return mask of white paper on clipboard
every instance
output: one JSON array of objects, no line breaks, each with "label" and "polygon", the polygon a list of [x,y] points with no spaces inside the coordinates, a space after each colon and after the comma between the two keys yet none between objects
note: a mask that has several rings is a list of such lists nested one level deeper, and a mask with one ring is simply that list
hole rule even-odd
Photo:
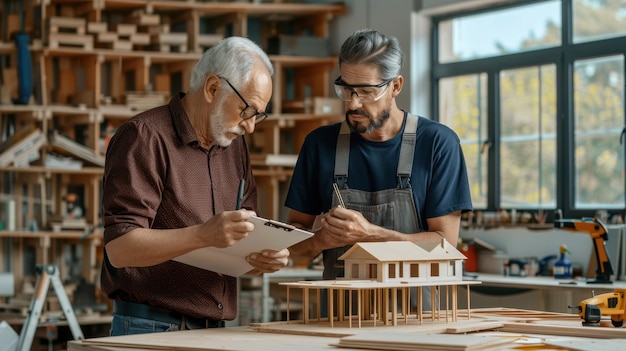
[{"label": "white paper on clipboard", "polygon": [[248,272],[254,268],[246,262],[245,257],[253,252],[259,252],[265,249],[270,249],[278,251],[311,237],[313,233],[308,231],[302,230],[290,225],[281,222],[254,216],[248,220],[255,224],[255,230],[235,245],[225,248],[208,247],[197,249],[186,254],[177,257],[172,260],[226,275],[237,277]]}]

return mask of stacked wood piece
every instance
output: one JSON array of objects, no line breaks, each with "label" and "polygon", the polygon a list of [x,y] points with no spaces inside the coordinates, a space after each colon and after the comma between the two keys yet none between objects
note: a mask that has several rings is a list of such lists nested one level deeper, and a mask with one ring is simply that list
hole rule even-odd
[{"label": "stacked wood piece", "polygon": [[150,41],[150,35],[147,33],[143,33],[138,31],[137,25],[122,23],[118,24],[113,31],[109,31],[106,23],[98,22],[90,22],[88,25],[88,31],[96,36],[96,39],[99,46],[116,50],[125,50],[130,51],[139,46],[149,45]]},{"label": "stacked wood piece", "polygon": [[50,48],[56,48],[64,46],[79,47],[88,50],[93,49],[93,36],[86,34],[86,20],[82,18],[62,17],[51,17],[49,20],[49,29],[48,44]]},{"label": "stacked wood piece", "polygon": [[[51,17],[49,21],[49,33],[48,42],[50,48],[67,47],[78,47],[88,50],[94,49],[94,37],[96,46],[103,48],[128,51],[149,48],[163,52],[188,52],[188,34],[181,32],[170,32],[170,25],[161,23],[160,15],[147,13],[143,11],[135,11],[120,23],[110,26],[104,22],[87,22],[84,18],[62,17]],[[215,43],[215,38],[210,36],[201,38],[208,43]]]},{"label": "stacked wood piece", "polygon": [[157,14],[147,14],[142,11],[134,11],[131,15],[122,22],[110,27],[105,22],[88,22],[88,32],[96,37],[96,42],[99,47],[108,48],[115,50],[124,50],[128,51],[140,49],[150,44],[150,34],[148,30],[148,26],[158,26],[160,22],[160,16]]},{"label": "stacked wood piece", "polygon": [[187,33],[177,32],[169,32],[169,26],[163,25],[160,31],[156,33],[152,36],[152,42],[155,46],[158,51],[165,52],[175,51],[178,52],[188,52],[187,45],[188,37]]}]

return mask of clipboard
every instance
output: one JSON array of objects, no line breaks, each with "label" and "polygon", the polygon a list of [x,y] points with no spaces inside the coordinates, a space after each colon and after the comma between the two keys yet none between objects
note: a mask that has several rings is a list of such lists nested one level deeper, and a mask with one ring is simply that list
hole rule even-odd
[{"label": "clipboard", "polygon": [[250,271],[254,268],[246,261],[245,257],[253,252],[259,252],[264,249],[270,249],[278,251],[293,245],[313,236],[313,233],[308,231],[299,229],[288,224],[255,216],[247,220],[255,224],[255,229],[236,244],[226,248],[207,247],[198,249],[177,257],[172,260],[229,276],[238,277]]}]

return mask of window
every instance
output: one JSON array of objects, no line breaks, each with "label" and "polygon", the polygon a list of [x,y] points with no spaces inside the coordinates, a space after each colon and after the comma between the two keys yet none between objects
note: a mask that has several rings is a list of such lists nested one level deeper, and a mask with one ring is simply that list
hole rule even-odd
[{"label": "window", "polygon": [[499,159],[501,180],[499,191],[501,195],[499,204],[499,208],[556,208],[556,90],[556,74],[555,65],[543,65],[499,71],[499,93],[500,107],[498,112],[501,120],[499,131],[500,137],[500,155]]},{"label": "window", "polygon": [[397,278],[396,277],[396,264],[391,263],[389,264],[388,265],[388,278],[393,279]]},{"label": "window", "polygon": [[487,207],[487,195],[488,165],[486,155],[482,148],[488,141],[487,127],[488,123],[487,116],[487,75],[483,73],[478,74],[465,75],[441,79],[439,86],[439,110],[440,121],[454,129],[460,137],[469,176],[473,181],[471,185],[471,195],[474,206]]},{"label": "window", "polygon": [[[442,63],[469,60],[502,55],[560,45],[561,37],[560,32],[561,28],[560,1],[552,0],[498,11],[459,16],[447,20],[443,20],[438,23],[438,30],[440,34],[439,47],[439,58]],[[485,31],[483,23],[489,23],[498,30]]]},{"label": "window", "polygon": [[622,36],[626,35],[626,5],[623,0],[578,0],[573,2],[573,9],[574,13],[573,20],[573,41],[576,43],[598,40]]},{"label": "window", "polygon": [[432,74],[434,115],[459,135],[467,164],[473,204],[476,210],[496,211],[502,209],[511,209],[532,211],[561,209],[565,217],[593,216],[598,209],[622,213],[626,205],[625,130],[626,0],[522,0],[466,12],[433,17],[433,51]]},{"label": "window", "polygon": [[411,263],[410,266],[410,277],[413,278],[418,278],[420,277],[419,272],[419,264],[415,263]]},{"label": "window", "polygon": [[438,277],[440,274],[439,270],[440,266],[441,265],[437,262],[435,262],[430,264],[431,270],[431,272],[430,276],[433,277]]},{"label": "window", "polygon": [[623,192],[624,184],[624,149],[620,137],[624,123],[624,55],[578,60],[574,62],[574,129],[575,195],[575,205],[580,208],[622,208],[625,201]]},{"label": "window", "polygon": [[373,279],[377,279],[378,275],[377,274],[377,264],[368,264],[368,278]]},{"label": "window", "polygon": [[355,279],[359,278],[359,264],[353,263],[351,269],[351,278]]}]

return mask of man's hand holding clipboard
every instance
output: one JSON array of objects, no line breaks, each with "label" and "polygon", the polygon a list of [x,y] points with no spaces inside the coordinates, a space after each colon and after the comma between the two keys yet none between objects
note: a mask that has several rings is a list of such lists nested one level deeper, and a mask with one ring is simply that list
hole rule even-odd
[{"label": "man's hand holding clipboard", "polygon": [[183,263],[230,276],[238,276],[248,273],[260,273],[273,272],[285,266],[283,260],[288,259],[289,255],[288,247],[313,236],[312,233],[281,222],[256,216],[252,216],[246,220],[254,225],[254,229],[243,238],[233,245],[224,248],[206,247],[194,250],[186,254],[174,258],[174,260]]}]

